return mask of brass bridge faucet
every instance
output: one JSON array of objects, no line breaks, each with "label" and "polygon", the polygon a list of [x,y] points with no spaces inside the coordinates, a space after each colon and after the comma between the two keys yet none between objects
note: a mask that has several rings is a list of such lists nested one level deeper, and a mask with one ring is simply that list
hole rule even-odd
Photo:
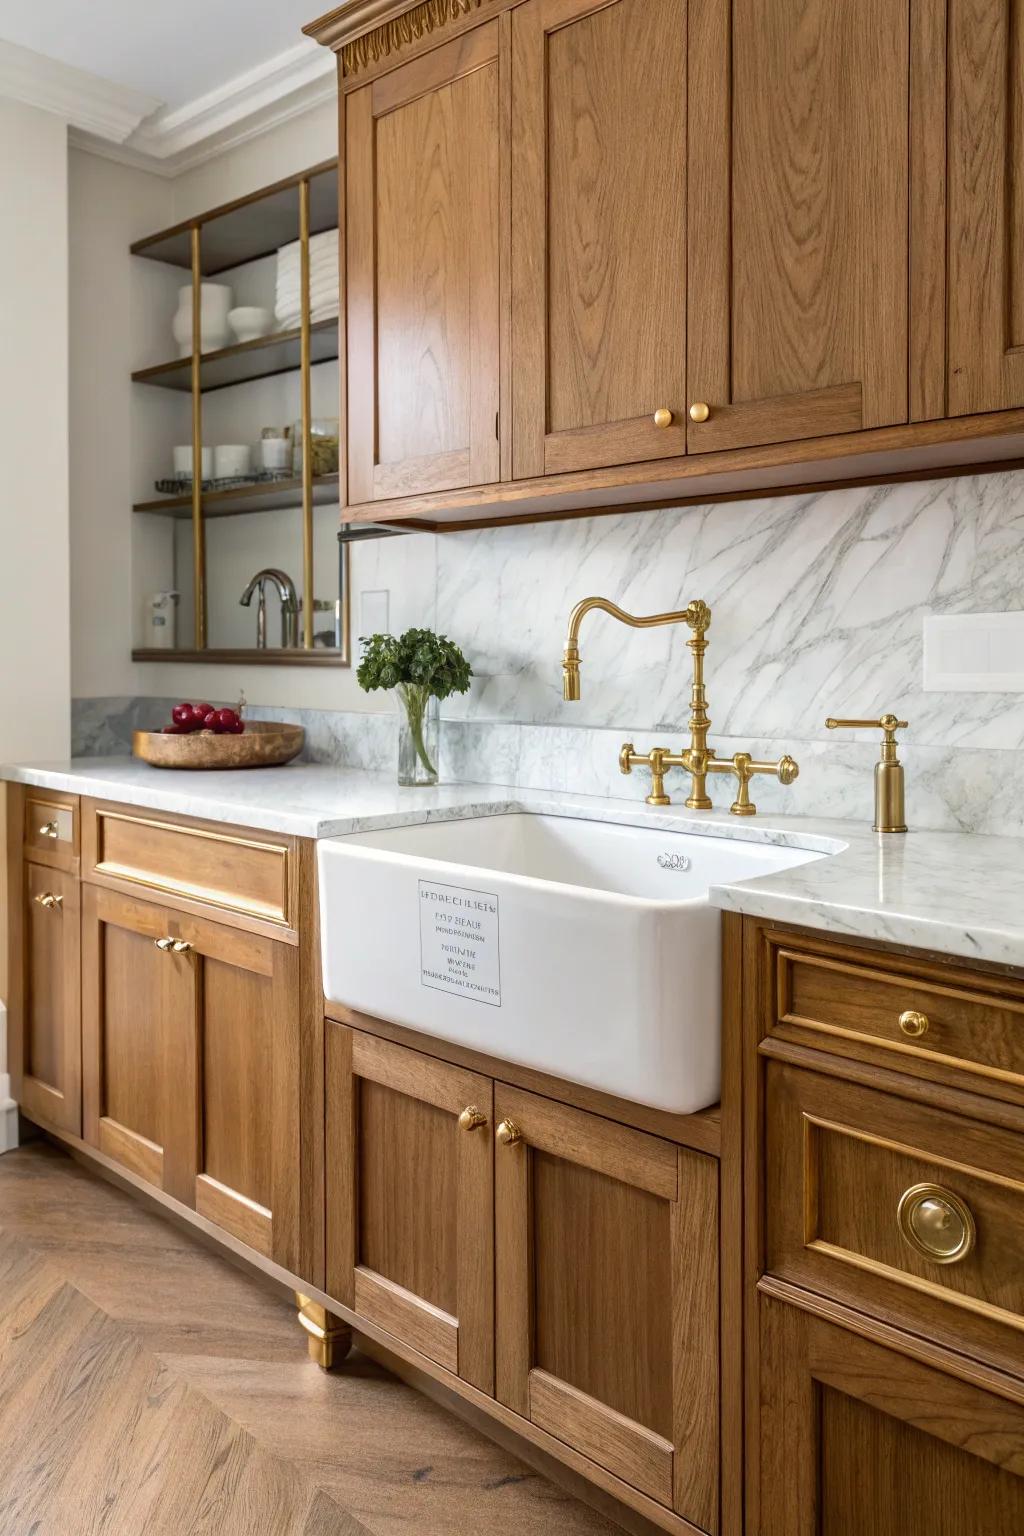
[{"label": "brass bridge faucet", "polygon": [[588,597],[577,604],[571,615],[563,656],[563,697],[570,702],[581,697],[579,635],[582,620],[591,610],[601,610],[629,627],[645,628],[684,623],[693,631],[687,644],[692,656],[692,677],[689,724],[690,746],[676,754],[663,747],[654,747],[646,754],[638,754],[630,742],[623,744],[619,758],[621,772],[628,775],[637,765],[649,767],[653,784],[646,803],[661,807],[671,804],[663,783],[668,770],[679,767],[690,775],[691,789],[685,804],[689,809],[710,810],[713,803],[706,790],[709,774],[733,774],[737,782],[736,798],[729,810],[736,816],[754,816],[757,807],[750,801],[749,784],[754,774],[773,774],[786,786],[798,778],[798,765],[788,754],[775,763],[756,760],[748,752],[738,752],[730,759],[720,760],[706,742],[710,728],[704,680],[704,656],[708,645],[706,634],[711,622],[711,610],[705,602],[696,599],[683,610],[643,616],[632,615],[604,597]]}]

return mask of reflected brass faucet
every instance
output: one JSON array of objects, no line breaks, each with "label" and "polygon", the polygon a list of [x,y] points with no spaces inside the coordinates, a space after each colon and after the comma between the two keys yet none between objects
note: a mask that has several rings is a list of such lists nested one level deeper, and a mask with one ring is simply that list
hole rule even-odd
[{"label": "reflected brass faucet", "polygon": [[737,782],[736,797],[729,810],[736,816],[754,816],[757,807],[750,801],[749,784],[755,774],[772,774],[787,786],[799,776],[798,764],[788,755],[773,763],[754,759],[750,753],[738,752],[730,759],[719,760],[707,743],[710,726],[704,680],[704,656],[708,645],[706,634],[711,622],[711,610],[705,602],[696,599],[683,610],[644,616],[632,615],[604,597],[588,597],[577,604],[571,615],[563,656],[563,697],[570,702],[581,698],[579,636],[582,620],[590,610],[601,610],[629,627],[645,628],[684,623],[693,631],[687,644],[692,656],[692,678],[689,722],[690,746],[677,754],[658,746],[646,754],[637,754],[631,742],[624,743],[619,756],[620,771],[629,775],[635,766],[649,767],[653,783],[646,803],[661,807],[672,803],[664,788],[664,777],[671,768],[682,768],[691,778],[690,794],[685,803],[689,809],[710,810],[713,804],[707,792],[707,776],[718,773],[733,774]]}]

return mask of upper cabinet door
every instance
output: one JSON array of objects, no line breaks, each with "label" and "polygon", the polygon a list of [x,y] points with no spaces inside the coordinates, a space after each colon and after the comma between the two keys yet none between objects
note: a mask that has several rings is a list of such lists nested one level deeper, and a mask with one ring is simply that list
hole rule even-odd
[{"label": "upper cabinet door", "polygon": [[495,482],[499,477],[499,99],[498,22],[491,22],[390,72],[348,96],[346,108],[346,191],[349,502],[353,504]]},{"label": "upper cabinet door", "polygon": [[738,448],[900,423],[907,421],[910,0],[689,0],[689,331],[690,451]]},{"label": "upper cabinet door", "polygon": [[1024,3],[1020,0],[949,0],[948,115],[948,411],[950,415],[991,411],[1024,405]]},{"label": "upper cabinet door", "polygon": [[512,12],[512,135],[513,467],[518,478],[653,459],[685,453],[686,288],[685,284],[686,120],[686,5],[677,0],[531,0]]}]

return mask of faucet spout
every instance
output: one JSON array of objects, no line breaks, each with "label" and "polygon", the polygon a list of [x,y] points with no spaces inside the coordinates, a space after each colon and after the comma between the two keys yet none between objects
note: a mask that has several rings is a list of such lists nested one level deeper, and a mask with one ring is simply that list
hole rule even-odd
[{"label": "faucet spout", "polygon": [[635,628],[647,628],[680,623],[684,623],[701,636],[710,624],[710,610],[706,603],[699,600],[692,602],[683,610],[640,616],[631,614],[608,599],[597,596],[591,596],[579,602],[572,611],[563,654],[563,698],[567,701],[577,701],[581,698],[579,635],[583,618],[593,610],[603,611],[627,626]]}]

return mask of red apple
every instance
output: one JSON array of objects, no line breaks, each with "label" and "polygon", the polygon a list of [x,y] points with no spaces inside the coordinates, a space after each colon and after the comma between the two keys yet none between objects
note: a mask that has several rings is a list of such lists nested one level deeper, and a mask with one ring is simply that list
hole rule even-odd
[{"label": "red apple", "polygon": [[221,732],[234,732],[234,728],[238,721],[238,716],[232,708],[222,708],[215,712],[215,720],[214,729]]},{"label": "red apple", "polygon": [[191,704],[187,702],[183,702],[176,705],[172,710],[172,720],[175,725],[190,726],[193,718],[193,709]]}]

